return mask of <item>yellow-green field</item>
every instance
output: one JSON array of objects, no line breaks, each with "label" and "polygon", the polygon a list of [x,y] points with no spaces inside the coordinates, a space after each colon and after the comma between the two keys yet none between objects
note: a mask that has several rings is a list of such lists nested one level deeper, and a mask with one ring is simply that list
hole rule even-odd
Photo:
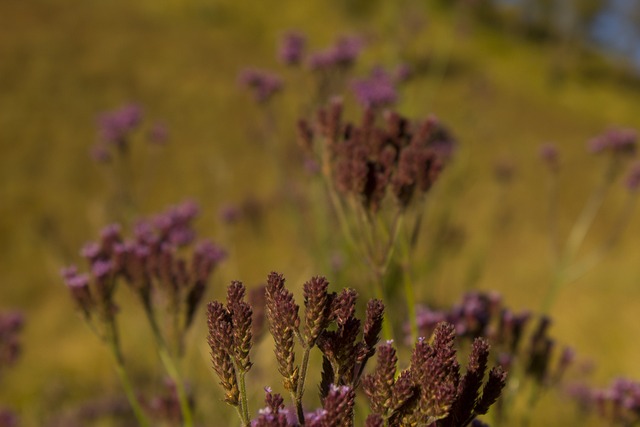
[{"label": "yellow-green field", "polygon": [[[284,273],[293,288],[317,273],[336,278],[320,255],[347,248],[313,249],[314,225],[302,220],[293,205],[276,197],[282,175],[302,197],[317,203],[326,199],[309,195],[323,189],[301,172],[289,150],[295,148],[295,122],[312,97],[303,73],[287,70],[275,57],[277,42],[286,29],[305,31],[310,49],[321,49],[342,34],[362,34],[369,42],[354,73],[363,76],[374,64],[397,65],[396,34],[402,26],[397,9],[378,0],[363,14],[347,13],[342,1],[283,1],[179,0],[100,1],[6,0],[0,4],[0,309],[21,309],[25,315],[21,358],[0,383],[0,405],[15,409],[25,426],[42,426],[73,411],[85,398],[96,400],[121,393],[109,355],[76,313],[58,272],[61,267],[79,260],[78,249],[115,218],[104,207],[112,191],[107,169],[91,160],[88,153],[96,137],[96,114],[131,101],[141,104],[149,120],[164,120],[171,134],[166,146],[147,150],[142,137],[134,149],[136,212],[144,216],[191,197],[202,206],[197,229],[228,249],[230,256],[215,274],[206,299],[223,298],[228,281],[239,279],[251,286],[261,283],[272,269]],[[473,265],[480,266],[477,288],[501,292],[508,306],[537,310],[552,278],[547,233],[547,174],[538,157],[538,145],[555,141],[561,153],[560,228],[565,236],[597,180],[603,163],[585,150],[588,139],[614,125],[639,128],[640,83],[628,82],[619,70],[602,65],[602,59],[572,57],[565,63],[565,79],[552,78],[558,52],[554,45],[534,45],[509,32],[494,32],[476,24],[467,16],[414,5],[424,15],[425,25],[406,48],[408,58],[421,72],[402,89],[398,111],[415,119],[433,113],[451,128],[459,142],[459,149],[430,196],[421,249],[430,248],[431,229],[443,215],[464,236],[459,249],[446,252],[439,268],[417,278],[419,298],[445,305],[459,300]],[[618,245],[590,273],[563,288],[552,310],[554,338],[575,348],[580,358],[596,362],[592,383],[603,386],[614,376],[640,377],[640,245],[640,220],[634,217]],[[209,362],[203,309],[190,335],[185,370],[197,397],[199,426],[237,425],[236,414],[222,402],[223,396]],[[125,353],[134,376],[147,384],[159,384],[160,363],[151,350],[147,325],[125,291],[120,294]],[[274,105],[278,129],[270,142],[259,141],[263,114],[237,82],[238,71],[247,66],[272,69],[284,75],[285,89]],[[268,337],[255,349],[256,369],[249,374],[253,409],[260,408],[264,385],[280,386]],[[231,226],[221,223],[217,212],[225,203],[241,203],[251,197],[266,202],[261,228],[244,222]],[[627,196],[621,182],[611,192],[586,242],[587,251],[605,235]],[[572,417],[572,405],[550,394],[533,417],[533,425],[561,425]],[[361,286],[366,282],[360,263],[349,264],[334,287]],[[501,185],[495,180],[495,167],[501,163],[513,167],[513,180]],[[347,114],[352,120],[360,116],[351,95],[346,95]],[[389,316],[405,316],[400,304]],[[272,156],[268,147],[276,141],[279,152]],[[587,77],[588,66],[603,74]]]}]

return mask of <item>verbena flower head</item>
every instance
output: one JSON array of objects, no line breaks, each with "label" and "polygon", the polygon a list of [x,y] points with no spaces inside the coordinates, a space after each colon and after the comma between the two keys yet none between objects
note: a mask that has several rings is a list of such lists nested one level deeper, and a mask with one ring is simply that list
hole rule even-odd
[{"label": "verbena flower head", "polygon": [[192,224],[198,213],[198,207],[193,201],[187,201],[180,205],[170,207],[165,211],[150,218],[138,221],[132,234],[127,236],[119,225],[113,224],[103,229],[98,240],[85,245],[81,252],[89,267],[86,273],[80,272],[76,265],[62,269],[61,274],[77,306],[88,320],[113,322],[116,312],[114,298],[117,282],[125,282],[139,296],[146,310],[155,310],[154,295],[163,294],[172,306],[169,311],[180,317],[176,324],[181,329],[175,334],[182,334],[189,328],[194,314],[202,299],[210,276],[227,254],[220,247],[206,240],[199,241]]},{"label": "verbena flower head", "polygon": [[137,129],[141,123],[143,116],[143,112],[140,106],[136,104],[128,104],[118,108],[101,114],[98,119],[99,133],[100,140],[105,143],[120,146],[125,145],[131,132]]},{"label": "verbena flower head", "polygon": [[306,41],[306,37],[301,32],[293,31],[289,31],[283,35],[279,48],[278,55],[280,61],[287,65],[297,65],[301,63],[303,58]]},{"label": "verbena flower head", "polygon": [[574,385],[568,389],[569,394],[573,397],[583,411],[588,412],[595,413],[606,421],[608,425],[622,425],[627,426],[636,425],[640,420],[640,382],[625,378],[616,378],[607,388],[593,388],[580,384]]},{"label": "verbena flower head", "polygon": [[[131,142],[135,135],[143,126],[144,113],[142,108],[138,104],[130,103],[109,111],[100,114],[97,120],[97,140],[90,152],[91,156],[95,161],[103,163],[111,161],[115,155],[122,155],[128,152],[130,147]],[[147,139],[150,143],[157,144],[165,144],[168,133],[164,124],[156,121],[147,132]]]},{"label": "verbena flower head", "polygon": [[461,374],[454,347],[455,329],[451,324],[441,323],[436,327],[431,343],[422,337],[415,345],[410,366],[397,375],[397,355],[389,341],[378,348],[378,363],[374,372],[363,377],[363,388],[370,401],[373,413],[366,425],[379,425],[378,419],[389,420],[390,425],[414,425],[463,426],[469,424],[475,417],[486,413],[491,405],[497,400],[505,384],[506,375],[499,367],[490,370],[484,384],[488,366],[489,346],[485,339],[474,340],[465,375]]},{"label": "verbena flower head", "polygon": [[634,155],[637,147],[637,133],[634,129],[622,128],[615,128],[607,131],[602,134],[597,136],[589,141],[588,144],[590,151],[596,154],[601,153],[608,152],[619,155]]},{"label": "verbena flower head", "polygon": [[407,119],[394,112],[389,112],[384,116],[385,127],[376,126],[376,113],[371,109],[366,109],[360,124],[342,122],[342,100],[334,99],[329,107],[318,111],[316,129],[309,134],[311,126],[302,121],[299,125],[301,135],[305,135],[306,140],[302,142],[303,146],[309,147],[317,134],[323,138],[321,150],[327,151],[322,168],[328,174],[337,190],[346,196],[353,196],[367,209],[373,212],[378,211],[387,192],[392,193],[400,207],[405,208],[420,194],[428,192],[450,155],[455,142],[449,133],[433,116],[414,126]]},{"label": "verbena flower head", "polygon": [[310,69],[316,71],[329,72],[333,70],[337,70],[349,68],[354,64],[364,45],[363,41],[358,37],[353,36],[349,37],[342,37],[338,39],[334,45],[327,49],[315,52],[310,54],[307,61]]},{"label": "verbena flower head", "polygon": [[394,81],[391,76],[384,71],[381,67],[376,67],[368,78],[354,80],[351,86],[356,98],[361,105],[366,108],[370,107],[376,109],[391,106],[397,101],[398,96]]},{"label": "verbena flower head", "polygon": [[268,71],[251,68],[248,68],[241,71],[238,80],[240,85],[250,90],[258,103],[263,104],[269,101],[274,95],[282,90],[283,82],[281,78],[274,73]]}]

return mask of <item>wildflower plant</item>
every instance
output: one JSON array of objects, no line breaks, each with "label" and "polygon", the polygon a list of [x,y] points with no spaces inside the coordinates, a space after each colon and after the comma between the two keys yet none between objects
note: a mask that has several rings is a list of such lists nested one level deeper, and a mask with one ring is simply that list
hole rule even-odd
[{"label": "wildflower plant", "polygon": [[[209,343],[213,368],[225,393],[225,401],[236,409],[244,426],[353,426],[356,391],[361,384],[373,410],[365,422],[367,426],[381,425],[398,426],[419,425],[466,426],[478,415],[485,414],[499,396],[505,383],[506,375],[500,366],[491,370],[483,387],[488,362],[489,346],[485,339],[475,340],[466,372],[461,374],[454,345],[455,326],[443,323],[437,327],[431,342],[421,337],[415,345],[410,366],[396,376],[397,358],[391,340],[378,347],[378,365],[371,373],[365,374],[366,362],[374,355],[382,327],[384,307],[381,301],[373,299],[367,305],[364,324],[355,315],[357,294],[352,289],[344,289],[338,293],[328,293],[328,283],[324,277],[313,277],[303,285],[305,313],[303,319],[292,293],[286,289],[284,277],[274,272],[269,275],[265,292],[269,330],[275,344],[275,354],[284,389],[291,397],[292,408],[288,409],[282,396],[266,389],[266,407],[251,421],[245,379],[252,365],[250,354],[252,343],[252,308],[246,301],[246,291],[241,282],[232,282],[228,289],[226,304],[215,301],[208,304]],[[319,389],[322,408],[312,411],[305,410],[303,400],[310,352],[316,346],[322,354],[322,371]],[[299,345],[302,353],[301,362],[297,361],[296,349]]]},{"label": "wildflower plant", "polygon": [[[558,178],[562,171],[560,156],[556,147],[551,144],[545,144],[540,149],[540,156],[547,167],[549,174],[549,200],[548,209],[550,245],[554,262],[552,280],[542,304],[541,311],[546,314],[550,311],[560,289],[566,284],[576,280],[600,262],[603,258],[617,243],[632,217],[637,198],[640,181],[640,167],[636,164],[629,165],[637,150],[637,132],[633,129],[613,128],[595,137],[588,142],[588,148],[591,153],[602,158],[603,166],[600,178],[583,208],[571,228],[564,242],[562,241],[558,224],[559,195]],[[606,236],[600,240],[592,250],[586,254],[581,254],[585,240],[615,183],[619,180],[625,169],[629,169],[624,180],[624,185],[628,191],[627,201],[614,219]]]},{"label": "wildflower plant", "polygon": [[[507,386],[496,408],[494,418],[499,425],[508,425],[518,418],[525,425],[533,413],[542,394],[549,391],[562,391],[565,385],[567,372],[571,366],[576,364],[574,351],[569,346],[560,347],[550,333],[552,319],[545,315],[535,316],[527,310],[517,312],[504,305],[501,296],[495,293],[469,292],[462,297],[461,301],[446,309],[432,309],[421,305],[418,309],[418,328],[421,335],[426,336],[430,334],[443,322],[452,324],[460,341],[455,344],[461,349],[467,348],[475,340],[482,339],[489,343],[493,349],[491,357],[497,364],[510,373]],[[517,401],[527,396],[527,404],[521,413],[516,413]],[[411,338],[407,333],[406,340]]]},{"label": "wildflower plant", "polygon": [[118,224],[111,225],[102,230],[99,241],[87,243],[81,252],[89,266],[89,272],[83,273],[74,264],[62,270],[62,276],[79,311],[99,338],[108,346],[114,357],[118,373],[137,418],[142,425],[149,425],[148,418],[136,397],[125,370],[125,362],[120,343],[120,331],[117,320],[118,312],[116,297],[120,283],[126,285],[137,297],[143,309],[152,332],[158,354],[164,367],[176,388],[182,419],[185,426],[192,425],[191,410],[177,362],[183,356],[186,333],[192,324],[196,311],[204,296],[210,276],[225,256],[225,252],[211,242],[204,240],[196,243],[197,234],[191,225],[198,212],[197,206],[191,201],[181,205],[173,207],[155,217],[138,222],[131,236],[126,236]]},{"label": "wildflower plant", "polygon": [[134,153],[137,149],[135,142],[140,139],[146,139],[147,145],[150,149],[147,157],[153,155],[157,147],[165,144],[168,139],[169,134],[165,124],[159,121],[146,123],[144,111],[140,105],[134,103],[130,103],[100,114],[97,120],[97,137],[90,153],[93,160],[107,168],[108,178],[112,183],[114,194],[107,207],[111,214],[122,220],[130,220],[134,215],[139,201],[134,189],[142,180],[140,176],[136,176],[141,168],[133,166],[134,158]]},{"label": "wildflower plant", "polygon": [[[449,158],[454,142],[449,132],[433,116],[415,125],[394,111],[385,111],[383,125],[378,124],[378,116],[373,108],[366,108],[360,124],[344,123],[342,118],[343,102],[336,97],[328,107],[319,110],[314,124],[302,119],[298,122],[299,140],[306,151],[319,159],[323,176],[327,185],[330,200],[346,239],[365,261],[373,279],[375,295],[381,300],[385,299],[384,278],[394,254],[398,248],[405,281],[404,291],[410,319],[415,319],[415,300],[409,271],[411,254],[416,244],[422,221],[426,196]],[[390,339],[391,331],[387,325],[386,337]],[[418,332],[414,325],[412,329],[414,338]]]}]

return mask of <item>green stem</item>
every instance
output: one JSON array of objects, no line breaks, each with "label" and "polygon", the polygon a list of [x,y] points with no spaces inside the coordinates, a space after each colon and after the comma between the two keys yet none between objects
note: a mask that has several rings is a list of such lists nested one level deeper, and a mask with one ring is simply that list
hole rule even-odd
[{"label": "green stem", "polygon": [[[401,262],[403,277],[403,287],[405,299],[407,305],[411,334],[411,342],[416,342],[418,335],[418,331],[415,293],[411,273],[410,238],[406,232],[402,232],[402,236],[400,245],[402,253],[402,264]],[[401,216],[399,228],[404,228],[403,216]]]},{"label": "green stem", "polygon": [[155,316],[151,307],[147,303],[145,310],[149,322],[152,328],[158,353],[165,370],[175,385],[181,411],[184,427],[192,427],[193,423],[191,410],[185,388],[178,370],[169,352],[166,344],[156,320]]},{"label": "green stem", "polygon": [[304,385],[308,366],[311,348],[310,346],[306,346],[303,354],[303,358],[301,366],[300,375],[297,389],[296,393],[295,402],[298,418],[301,425],[304,425],[304,413],[302,405],[302,399],[304,392]]},{"label": "green stem", "polygon": [[241,413],[241,417],[243,424],[243,426],[247,427],[250,425],[250,421],[248,407],[248,400],[246,390],[246,380],[245,382],[246,371],[241,370],[239,376],[240,400]]},{"label": "green stem", "polygon": [[[375,298],[381,301],[385,302],[384,293],[384,271],[382,271],[378,268],[374,268],[374,273],[375,277],[374,282],[374,292]],[[388,341],[393,339],[393,333],[391,325],[389,322],[389,316],[383,316],[382,330],[384,339]]]},{"label": "green stem", "polygon": [[151,425],[138,400],[136,397],[128,375],[124,367],[124,359],[120,350],[119,342],[117,332],[115,329],[115,325],[111,322],[109,326],[109,333],[107,339],[110,349],[115,359],[116,371],[128,401],[129,401],[135,417],[139,425],[145,427],[150,427]]},{"label": "green stem", "polygon": [[610,160],[608,167],[605,170],[600,183],[594,191],[587,204],[582,211],[578,219],[574,225],[569,235],[565,248],[566,255],[570,260],[574,258],[581,246],[598,212],[604,201],[608,188],[614,179],[619,165],[615,157]]},{"label": "green stem", "polygon": [[179,403],[183,419],[183,427],[192,427],[193,423],[191,411],[186,392],[178,370],[167,350],[166,347],[163,346],[158,348],[160,358],[168,374],[176,386],[176,390],[178,395]]}]

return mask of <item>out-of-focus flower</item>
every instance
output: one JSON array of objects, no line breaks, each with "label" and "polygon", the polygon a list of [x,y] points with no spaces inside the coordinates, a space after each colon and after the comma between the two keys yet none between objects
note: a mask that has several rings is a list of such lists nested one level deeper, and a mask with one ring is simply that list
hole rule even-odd
[{"label": "out-of-focus flower", "polygon": [[342,37],[336,41],[334,45],[327,49],[315,52],[310,54],[307,62],[310,69],[316,71],[322,71],[327,72],[333,69],[340,68],[347,68],[353,65],[361,51],[364,45],[361,39],[357,37]]},{"label": "out-of-focus flower", "polygon": [[291,31],[286,33],[282,38],[278,53],[279,58],[285,65],[297,65],[302,62],[306,40],[304,34],[296,31]]},{"label": "out-of-focus flower", "polygon": [[355,80],[352,83],[352,89],[358,101],[363,107],[380,108],[389,106],[395,103],[398,96],[393,79],[380,67],[376,67],[368,78]]},{"label": "out-of-focus flower", "polygon": [[635,154],[637,143],[637,133],[634,129],[622,128],[615,128],[607,131],[602,134],[595,137],[588,142],[588,146],[591,152],[596,153],[609,152],[621,155],[631,155]]},{"label": "out-of-focus flower", "polygon": [[640,162],[635,162],[630,168],[627,175],[625,183],[628,190],[632,192],[637,191],[640,186]]},{"label": "out-of-focus flower", "polygon": [[265,103],[270,100],[273,96],[281,90],[283,86],[283,81],[279,76],[273,73],[267,71],[251,68],[241,70],[238,80],[241,85],[251,90],[255,99],[259,103]]},{"label": "out-of-focus flower", "polygon": [[129,136],[140,124],[142,120],[143,114],[141,107],[136,104],[128,104],[116,109],[101,114],[98,119],[99,133],[100,140],[105,143],[112,144],[123,147],[126,143]]}]

